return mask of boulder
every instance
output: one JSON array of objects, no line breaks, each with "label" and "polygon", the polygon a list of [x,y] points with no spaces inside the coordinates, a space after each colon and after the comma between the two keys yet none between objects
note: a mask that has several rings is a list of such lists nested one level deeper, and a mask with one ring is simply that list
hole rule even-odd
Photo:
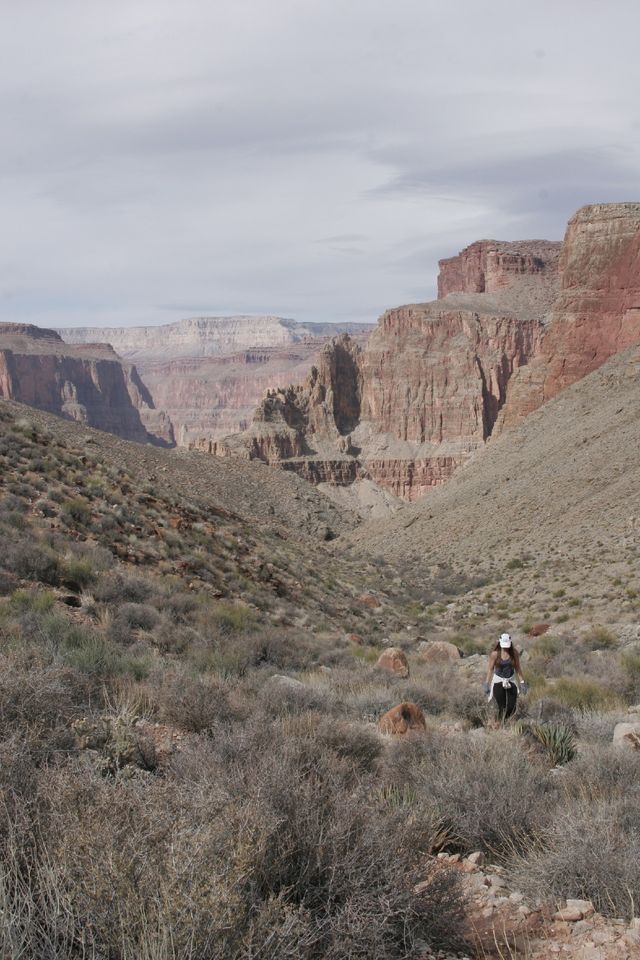
[{"label": "boulder", "polygon": [[420,658],[423,663],[446,663],[459,661],[461,657],[461,653],[457,646],[449,642],[440,640],[431,642],[426,645],[421,645],[420,650]]},{"label": "boulder", "polygon": [[361,646],[365,644],[364,638],[360,635],[356,633],[346,633],[345,638],[346,642],[350,644]]},{"label": "boulder", "polygon": [[304,688],[304,684],[300,681],[294,678],[284,675],[275,674],[268,678],[267,683],[276,687],[289,690],[299,690]]},{"label": "boulder", "polygon": [[538,637],[543,635],[549,631],[550,627],[550,623],[537,623],[532,625],[527,634],[532,637]]},{"label": "boulder", "polygon": [[405,654],[400,648],[394,647],[390,647],[382,652],[379,657],[376,665],[380,668],[401,678],[405,679],[409,677],[409,666],[407,658]]},{"label": "boulder", "polygon": [[613,735],[613,744],[619,747],[623,747],[630,749],[640,750],[640,722],[623,722],[616,724]]},{"label": "boulder", "polygon": [[413,731],[426,731],[426,724],[424,714],[421,708],[413,702],[407,701],[399,704],[386,712],[380,720],[378,725],[381,732],[394,735],[405,735]]}]

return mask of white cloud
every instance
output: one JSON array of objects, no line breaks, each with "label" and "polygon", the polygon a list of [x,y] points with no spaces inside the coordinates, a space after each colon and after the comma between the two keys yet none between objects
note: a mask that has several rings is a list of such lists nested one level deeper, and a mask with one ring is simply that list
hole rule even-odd
[{"label": "white cloud", "polygon": [[477,238],[559,237],[570,214],[582,203],[640,198],[640,117],[636,47],[640,13],[634,1],[541,0],[534,5],[474,0],[399,0],[392,6],[385,0],[219,0],[117,0],[108,4],[87,4],[85,0],[0,0],[0,109],[4,124],[0,159],[0,320],[22,319],[47,325],[164,322],[188,313],[271,312],[306,319],[374,319],[387,306],[433,296],[438,260]]}]

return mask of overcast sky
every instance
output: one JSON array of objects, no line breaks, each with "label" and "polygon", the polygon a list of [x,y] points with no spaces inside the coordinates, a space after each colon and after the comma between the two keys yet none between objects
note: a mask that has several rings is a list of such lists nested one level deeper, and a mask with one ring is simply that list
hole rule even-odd
[{"label": "overcast sky", "polygon": [[568,216],[584,203],[640,199],[640,3],[627,0],[315,0],[0,0],[0,204],[0,319],[61,326],[160,323],[195,315],[270,313],[305,320],[374,320],[386,307],[434,297],[437,261],[476,239],[561,239]]}]

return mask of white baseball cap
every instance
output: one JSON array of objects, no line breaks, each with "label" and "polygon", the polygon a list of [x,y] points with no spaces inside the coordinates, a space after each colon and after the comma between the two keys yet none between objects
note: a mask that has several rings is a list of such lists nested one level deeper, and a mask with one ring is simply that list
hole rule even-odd
[{"label": "white baseball cap", "polygon": [[500,638],[500,646],[503,648],[509,648],[512,644],[512,640],[511,636],[507,633],[503,633]]}]

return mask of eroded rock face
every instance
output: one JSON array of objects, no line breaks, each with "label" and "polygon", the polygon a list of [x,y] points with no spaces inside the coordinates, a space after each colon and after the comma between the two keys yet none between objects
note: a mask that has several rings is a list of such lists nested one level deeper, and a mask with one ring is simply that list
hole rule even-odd
[{"label": "eroded rock face", "polygon": [[455,256],[439,260],[438,298],[441,299],[452,293],[491,293],[518,285],[524,277],[533,277],[537,280],[546,277],[553,279],[557,273],[561,243],[551,241],[504,242],[492,240],[481,240],[470,245]]},{"label": "eroded rock face", "polygon": [[501,427],[514,423],[571,383],[595,369],[612,354],[640,341],[640,204],[614,204],[582,208],[570,222],[564,243],[533,241],[514,243],[480,241],[440,264],[439,301],[400,307],[385,312],[363,350],[344,336],[326,345],[316,368],[304,386],[268,393],[245,434],[203,447],[218,454],[238,453],[292,470],[312,482],[341,486],[368,481],[398,498],[415,500],[446,480]]},{"label": "eroded rock face", "polygon": [[581,208],[569,222],[560,260],[561,291],[554,305],[549,324],[535,360],[513,380],[508,401],[500,419],[500,427],[515,424],[565,388],[599,367],[612,355],[640,342],[640,203],[594,205]]},{"label": "eroded rock face", "polygon": [[108,340],[126,361],[135,363],[156,407],[166,411],[175,427],[177,445],[207,450],[222,438],[248,428],[252,421],[254,410],[266,392],[283,384],[303,382],[314,364],[318,364],[321,348],[332,336],[347,328],[358,342],[364,343],[374,324],[305,324],[272,316],[197,317],[161,326],[104,329],[76,328],[59,331],[69,343]]},{"label": "eroded rock face", "polygon": [[131,440],[173,446],[172,424],[163,412],[156,410],[134,367],[123,364],[109,345],[99,344],[70,347],[56,333],[28,325],[0,324],[0,397],[13,400],[81,422]]},{"label": "eroded rock face", "polygon": [[305,385],[267,393],[246,433],[213,444],[207,441],[193,446],[220,455],[232,454],[254,458],[294,471],[311,482],[346,485],[362,479],[370,480],[396,496],[413,501],[449,477],[489,436],[507,394],[507,386],[514,371],[535,353],[542,331],[541,320],[485,315],[470,310],[446,309],[439,303],[403,307],[385,312],[364,350],[344,334],[325,346]]}]

